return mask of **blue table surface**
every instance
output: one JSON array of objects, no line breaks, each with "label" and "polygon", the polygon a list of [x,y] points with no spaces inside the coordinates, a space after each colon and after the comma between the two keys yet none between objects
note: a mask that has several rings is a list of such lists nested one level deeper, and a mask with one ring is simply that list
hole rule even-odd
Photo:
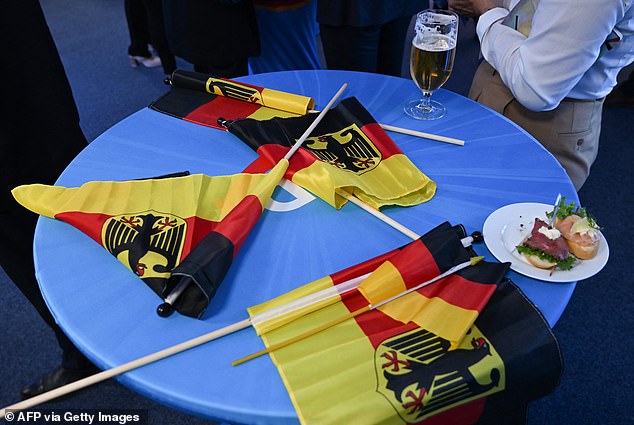
[{"label": "blue table surface", "polygon": [[[243,247],[202,321],[175,314],[165,320],[154,313],[160,299],[112,256],[86,236],[66,223],[40,217],[34,247],[37,276],[46,300],[61,327],[84,353],[102,368],[110,368],[247,318],[246,309],[301,285],[407,243],[410,239],[350,203],[338,211],[301,189],[287,191],[279,188],[273,197],[279,202],[274,210],[266,210]],[[349,84],[344,96],[356,96],[378,122],[466,140],[462,147],[390,132],[392,139],[416,165],[439,185],[432,201],[410,208],[389,207],[382,211],[420,235],[444,221],[465,226],[468,232],[479,230],[490,213],[505,205],[522,202],[552,203],[558,192],[577,202],[575,189],[556,159],[519,127],[492,111],[455,93],[440,89],[433,97],[447,105],[448,116],[434,121],[416,121],[404,115],[403,104],[420,93],[411,80],[365,73],[317,70],[250,75],[239,80],[262,86],[314,97],[317,109],[322,108],[345,81]],[[118,378],[123,384],[159,402],[199,416],[241,423],[297,423],[297,417],[279,374],[267,355],[238,367],[231,367],[231,361],[263,348],[263,343],[250,328],[128,373]],[[91,180],[126,180],[180,171],[218,175],[240,173],[257,155],[232,134],[179,120],[146,108],[137,112],[110,128],[80,153],[59,178],[58,185],[77,186]],[[550,283],[531,279],[511,271],[509,276],[539,308],[552,326],[559,319],[575,287],[575,283]],[[474,248],[489,261],[496,261],[483,243]]]}]

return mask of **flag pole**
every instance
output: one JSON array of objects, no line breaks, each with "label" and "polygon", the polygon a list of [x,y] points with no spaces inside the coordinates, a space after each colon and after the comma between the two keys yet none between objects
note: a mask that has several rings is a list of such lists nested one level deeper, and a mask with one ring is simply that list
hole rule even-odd
[{"label": "flag pole", "polygon": [[18,403],[3,408],[0,412],[0,419],[4,418],[8,410],[24,410],[92,385],[118,375],[173,355],[245,328],[251,325],[250,320],[246,319],[217,330],[170,347],[110,369],[105,370],[101,372],[41,394]]},{"label": "flag pole", "polygon": [[343,92],[347,87],[347,83],[344,83],[341,87],[328,103],[322,110],[311,124],[287,153],[283,159],[288,160],[301,146],[306,139],[330,109]]},{"label": "flag pole", "polygon": [[[251,326],[251,319],[246,319],[217,330],[132,361],[120,366],[109,369],[63,386],[7,407],[0,409],[0,419],[4,418],[8,410],[23,410],[54,399],[113,377],[203,344],[210,341]],[[347,87],[345,82],[313,122],[282,160],[288,160],[299,148],[306,139]],[[180,288],[179,294],[174,297],[167,297],[172,303],[178,296],[186,288]],[[158,307],[165,307],[167,302]]]},{"label": "flag pole", "polygon": [[[386,124],[379,123],[380,127],[387,131],[390,131],[413,136],[446,143],[462,146],[464,146],[465,142],[464,140],[435,134],[418,131]],[[308,113],[315,113],[320,112],[317,110],[309,110]]]},{"label": "flag pole", "polygon": [[390,131],[413,136],[443,142],[461,146],[464,146],[465,142],[464,140],[449,137],[408,129],[385,124],[378,124],[385,130]]},{"label": "flag pole", "polygon": [[414,240],[421,238],[418,234],[394,220],[380,211],[371,207],[371,206],[359,199],[343,189],[337,188],[336,193],[353,203],[380,220],[384,222],[405,235]]},{"label": "flag pole", "polygon": [[[342,189],[336,189],[336,193],[353,203],[380,220],[414,240],[419,239],[420,235],[376,209]],[[460,240],[465,248],[475,242],[481,242],[483,239],[481,232],[476,231],[469,236]]]},{"label": "flag pole", "polygon": [[469,260],[455,266],[443,273],[427,281],[399,293],[378,303],[368,305],[343,316],[281,342],[270,346],[264,349],[232,362],[232,366],[236,366],[261,356],[285,347],[323,331],[347,320],[358,316],[364,313],[378,308],[412,292],[416,291],[441,279],[465,268],[476,264],[484,258],[483,256],[473,257]]}]

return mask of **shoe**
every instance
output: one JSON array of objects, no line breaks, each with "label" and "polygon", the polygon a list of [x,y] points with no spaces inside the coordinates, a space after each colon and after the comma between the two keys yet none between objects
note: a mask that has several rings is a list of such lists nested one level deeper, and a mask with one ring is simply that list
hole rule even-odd
[{"label": "shoe", "polygon": [[141,63],[146,67],[151,68],[161,66],[162,63],[160,58],[157,56],[152,56],[152,57],[144,59]]},{"label": "shoe", "polygon": [[146,67],[151,68],[161,66],[161,59],[157,56],[153,56],[147,57],[130,55],[129,57],[131,66],[136,67],[142,64]]},{"label": "shoe", "polygon": [[142,61],[146,59],[145,57],[141,56],[137,56],[129,55],[130,64],[132,67],[136,67],[142,63]]},{"label": "shoe", "polygon": [[20,396],[21,400],[25,400],[81,379],[99,372],[99,369],[94,366],[90,366],[82,369],[68,369],[61,367],[40,377],[38,381],[22,388],[20,392]]}]

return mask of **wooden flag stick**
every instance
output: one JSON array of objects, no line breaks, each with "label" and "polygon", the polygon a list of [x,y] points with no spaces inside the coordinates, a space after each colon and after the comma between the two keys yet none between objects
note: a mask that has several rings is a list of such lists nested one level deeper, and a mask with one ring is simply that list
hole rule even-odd
[{"label": "wooden flag stick", "polygon": [[[413,136],[443,142],[457,145],[464,146],[465,142],[464,140],[423,132],[385,124],[379,124],[385,131],[390,131]],[[308,113],[317,113],[321,111],[315,110],[309,110]]]},{"label": "wooden flag stick", "polygon": [[371,310],[372,306],[368,305],[362,308],[336,319],[303,333],[295,336],[283,342],[269,346],[269,347],[232,362],[232,366],[236,366],[276,350],[280,349],[311,336],[361,314]]},{"label": "wooden flag stick", "polygon": [[457,145],[464,146],[465,142],[464,140],[449,137],[408,129],[385,124],[379,124],[385,130],[391,131],[423,138]]},{"label": "wooden flag stick", "polygon": [[336,189],[336,193],[364,210],[410,238],[416,240],[420,238],[418,234],[394,220],[380,211],[372,207],[343,189]]},{"label": "wooden flag stick", "polygon": [[347,83],[344,83],[341,87],[319,114],[298,140],[284,157],[284,159],[289,159],[301,146],[306,139],[318,124],[347,87]]},{"label": "wooden flag stick", "polygon": [[0,419],[4,418],[8,410],[24,410],[73,392],[129,371],[195,347],[229,334],[248,327],[251,325],[250,319],[246,319],[241,321],[173,346],[113,368],[105,370],[101,372],[63,386],[7,407],[3,408],[0,412]]},{"label": "wooden flag stick", "polygon": [[295,336],[289,339],[276,344],[273,344],[264,349],[232,362],[233,367],[239,365],[248,361],[288,346],[332,327],[347,320],[360,315],[368,311],[376,309],[405,295],[418,290],[447,276],[465,268],[476,264],[481,261],[484,257],[478,256],[455,266],[443,273],[427,281],[399,293],[394,296],[373,305],[371,304],[338,318],[302,333]]},{"label": "wooden flag stick", "polygon": [[[347,191],[337,188],[336,193],[353,203],[380,220],[414,240],[418,240],[421,236],[388,216],[359,199],[355,197]],[[479,232],[475,232],[470,236],[464,237],[461,241],[464,247],[468,247],[474,242],[480,242],[482,239],[482,234]]]}]

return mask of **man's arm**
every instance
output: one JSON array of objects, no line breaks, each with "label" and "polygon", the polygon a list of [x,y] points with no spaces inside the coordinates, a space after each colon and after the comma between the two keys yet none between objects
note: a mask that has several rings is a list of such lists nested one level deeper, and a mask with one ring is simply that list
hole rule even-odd
[{"label": "man's arm", "polygon": [[[618,12],[623,5],[617,0],[607,0],[598,2],[593,0],[542,0],[533,18],[531,31],[528,38],[500,22],[509,13],[501,8],[490,9],[481,15],[477,27],[477,31],[483,56],[499,73],[503,81],[520,103],[529,109],[537,111],[550,110],[556,107],[570,92],[598,57],[601,46],[618,20]],[[489,6],[492,0],[450,0],[450,8],[455,3],[465,11],[472,10],[473,14]]]}]

